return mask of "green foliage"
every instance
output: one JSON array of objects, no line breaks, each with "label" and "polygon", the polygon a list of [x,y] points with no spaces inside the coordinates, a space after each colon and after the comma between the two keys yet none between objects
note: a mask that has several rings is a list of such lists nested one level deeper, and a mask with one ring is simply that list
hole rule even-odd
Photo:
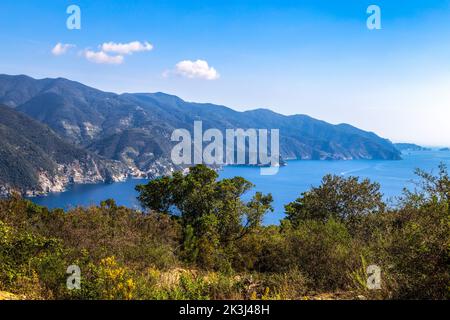
[{"label": "green foliage", "polygon": [[189,251],[184,250],[188,262],[196,262],[206,268],[216,269],[221,268],[220,261],[229,261],[228,255],[234,243],[259,226],[265,213],[271,209],[272,196],[258,193],[247,203],[243,202],[241,196],[253,187],[251,183],[240,177],[217,181],[218,175],[215,171],[203,165],[198,165],[191,168],[188,174],[184,175],[180,172],[174,173],[173,177],[164,177],[150,181],[147,185],[142,185],[135,188],[140,192],[139,199],[142,205],[151,210],[181,217],[181,223],[186,231],[184,242],[189,248],[184,247]]},{"label": "green foliage", "polygon": [[309,219],[322,221],[326,221],[331,218],[346,222],[353,223],[361,217],[368,214],[382,212],[385,207],[380,190],[380,185],[376,183],[372,183],[367,178],[360,183],[357,177],[344,178],[339,176],[327,175],[322,179],[322,184],[318,187],[314,187],[309,191],[302,193],[301,197],[285,206],[287,218],[294,225],[298,225],[300,221]]},{"label": "green foliage", "polygon": [[198,252],[198,246],[196,237],[194,234],[194,229],[189,224],[185,229],[185,233],[184,238],[182,255],[183,255],[185,261],[191,264],[196,262],[195,261],[197,260]]},{"label": "green foliage", "polygon": [[[193,167],[188,175],[177,173],[172,176],[154,180],[145,186],[140,186],[140,200],[152,211],[145,213],[119,206],[111,199],[102,202],[98,207],[76,208],[66,212],[44,208],[16,196],[0,201],[0,289],[31,299],[303,299],[327,297],[355,298],[358,294],[370,299],[449,299],[450,267],[450,181],[447,169],[442,165],[436,175],[419,171],[420,182],[415,190],[406,192],[396,207],[386,208],[380,197],[379,186],[367,180],[360,182],[355,178],[325,177],[322,185],[307,192],[286,207],[289,216],[278,226],[261,226],[261,219],[271,208],[272,196],[258,193],[248,202],[241,201],[241,196],[252,187],[251,183],[239,177],[218,181],[216,172],[201,166]],[[81,270],[81,290],[66,289],[67,267],[76,264]],[[381,270],[381,290],[368,290],[367,285],[367,265],[378,265]]]},{"label": "green foliage", "polygon": [[392,288],[392,294],[394,298],[441,298],[449,297],[448,285],[450,281],[450,214],[447,194],[440,199],[439,195],[433,195],[417,209],[412,209],[416,204],[401,208],[398,212],[393,213],[394,217],[394,225],[390,234],[380,243],[376,249],[383,258],[382,262],[388,277],[386,285]]},{"label": "green foliage", "polygon": [[[115,255],[124,265],[133,266],[133,270],[140,271],[152,266],[163,269],[172,267],[177,265],[176,247],[180,240],[180,230],[178,224],[166,216],[158,215],[147,216],[134,210],[116,206],[112,200],[106,201],[99,207],[77,208],[65,213],[58,210],[49,210],[17,197],[6,200],[0,200],[0,279],[1,289],[25,295],[30,298],[71,298],[94,299],[107,297],[100,289],[98,280],[103,274],[99,272],[103,260]],[[82,273],[82,289],[71,291],[66,289],[67,267],[73,264],[80,266]],[[120,294],[112,293],[109,297],[119,298]],[[128,298],[123,293],[121,298]]]},{"label": "green foliage", "polygon": [[7,225],[0,219],[0,283],[3,287],[15,293],[22,294],[29,293],[27,288],[32,287],[34,297],[39,298],[49,297],[43,293],[46,288],[48,292],[59,293],[61,285],[63,284],[64,272],[60,267],[64,265],[63,260],[63,252],[59,241],[55,239],[48,239],[38,235],[34,235],[25,231],[21,231]]},{"label": "green foliage", "polygon": [[294,229],[285,231],[288,244],[288,253],[290,256],[290,262],[294,266],[298,266],[310,280],[314,282],[315,286],[319,289],[324,290],[332,290],[345,289],[347,282],[347,272],[350,271],[357,261],[358,245],[352,238],[344,223],[331,219],[325,222],[310,220],[303,221]]}]

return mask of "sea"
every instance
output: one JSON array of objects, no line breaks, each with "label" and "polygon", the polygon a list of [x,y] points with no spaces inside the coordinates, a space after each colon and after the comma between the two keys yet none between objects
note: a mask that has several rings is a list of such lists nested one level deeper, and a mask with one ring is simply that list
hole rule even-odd
[{"label": "sea", "polygon": [[[287,161],[287,165],[282,167],[276,175],[269,176],[260,174],[260,169],[256,167],[242,166],[226,166],[219,173],[219,179],[240,176],[250,181],[255,185],[254,189],[243,196],[244,201],[249,200],[255,192],[271,193],[274,200],[273,205],[274,211],[267,213],[263,221],[265,225],[278,224],[284,216],[284,205],[298,198],[304,192],[315,186],[319,185],[324,175],[329,174],[339,175],[343,177],[356,176],[369,179],[380,184],[385,200],[395,206],[396,199],[401,196],[404,188],[414,189],[418,180],[415,174],[416,169],[437,173],[439,164],[444,162],[450,169],[450,151],[439,151],[416,151],[404,152],[402,156],[403,160],[390,161],[384,160],[317,161],[296,160]],[[61,208],[67,210],[79,206],[98,205],[103,199],[114,198],[117,204],[133,208],[140,209],[140,205],[136,198],[138,194],[135,190],[136,185],[148,183],[146,179],[130,179],[126,181],[108,184],[74,185],[64,192],[60,193],[52,193],[46,196],[29,198],[34,203],[52,208]]]}]

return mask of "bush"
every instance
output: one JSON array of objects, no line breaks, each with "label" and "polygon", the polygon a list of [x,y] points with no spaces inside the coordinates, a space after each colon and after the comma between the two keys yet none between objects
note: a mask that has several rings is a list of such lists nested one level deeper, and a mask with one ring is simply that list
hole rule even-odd
[{"label": "bush", "polygon": [[[418,172],[421,181],[416,190],[406,192],[396,207],[386,208],[381,201],[378,186],[367,180],[349,179],[327,176],[323,183],[287,206],[288,218],[281,221],[280,226],[263,226],[259,223],[266,211],[270,210],[271,197],[257,193],[248,203],[239,198],[252,185],[241,178],[216,181],[217,176],[206,168],[198,167],[185,177],[179,174],[156,180],[156,190],[151,189],[152,184],[142,187],[141,199],[164,210],[168,204],[177,205],[187,216],[150,211],[146,213],[118,206],[110,198],[96,207],[74,208],[66,213],[61,210],[48,210],[16,196],[0,201],[0,289],[31,299],[299,299],[320,297],[353,298],[361,295],[369,299],[448,299],[450,278],[450,179],[446,167],[441,166],[437,175]],[[367,290],[367,265],[378,265],[381,269],[381,290]],[[68,265],[78,265],[81,270],[81,289],[69,290],[66,286]],[[188,188],[201,185],[202,193]],[[165,196],[158,200],[157,193],[166,190]]]}]

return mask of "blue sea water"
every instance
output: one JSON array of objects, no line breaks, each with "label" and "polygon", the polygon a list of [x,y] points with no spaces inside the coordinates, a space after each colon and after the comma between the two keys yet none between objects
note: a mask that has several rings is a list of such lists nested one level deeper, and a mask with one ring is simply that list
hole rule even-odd
[{"label": "blue sea water", "polygon": [[[272,193],[274,200],[274,212],[267,215],[264,221],[265,224],[278,224],[284,215],[284,205],[296,199],[300,193],[320,184],[322,177],[329,173],[344,176],[358,176],[362,178],[368,178],[381,184],[386,200],[392,199],[402,194],[403,187],[414,188],[413,181],[418,181],[413,171],[417,168],[427,171],[437,171],[438,165],[442,162],[450,166],[450,152],[444,151],[419,151],[403,153],[403,160],[395,161],[362,160],[346,161],[288,161],[287,166],[281,168],[277,175],[271,176],[261,176],[259,168],[254,167],[234,166],[225,167],[220,173],[220,178],[228,178],[236,176],[241,176],[255,184],[254,190],[245,195],[244,199],[249,199],[256,190],[265,193]],[[109,184],[77,185],[62,193],[54,193],[44,197],[31,198],[35,203],[52,208],[59,208],[68,209],[78,206],[96,205],[101,201],[113,197],[119,205],[139,208],[139,204],[136,199],[137,193],[134,189],[137,184],[145,184],[148,180],[138,179],[131,179],[125,182]]]}]

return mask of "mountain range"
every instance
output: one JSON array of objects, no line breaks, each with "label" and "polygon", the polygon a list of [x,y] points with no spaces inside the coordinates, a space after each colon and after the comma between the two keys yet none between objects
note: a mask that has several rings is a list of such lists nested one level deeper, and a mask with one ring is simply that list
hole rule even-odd
[{"label": "mountain range", "polygon": [[[70,183],[120,180],[127,176],[144,177],[149,178],[169,173],[178,168],[170,161],[170,152],[174,144],[170,139],[173,129],[184,128],[192,132],[195,120],[203,121],[203,129],[216,128],[220,130],[241,128],[280,129],[280,151],[282,159],[323,160],[339,160],[372,159],[397,160],[401,158],[398,150],[389,140],[381,138],[374,133],[361,130],[348,124],[335,125],[303,115],[286,116],[266,109],[239,112],[224,106],[205,103],[187,102],[175,96],[162,93],[133,93],[117,94],[103,91],[63,78],[38,80],[24,75],[0,75],[0,104],[5,106],[0,108],[1,163],[0,184],[4,189],[42,193],[62,189]],[[61,176],[61,171],[66,180],[58,179],[57,183],[42,182]],[[73,170],[74,162],[81,165],[77,170]],[[17,178],[17,173],[23,171],[24,175]]]}]

